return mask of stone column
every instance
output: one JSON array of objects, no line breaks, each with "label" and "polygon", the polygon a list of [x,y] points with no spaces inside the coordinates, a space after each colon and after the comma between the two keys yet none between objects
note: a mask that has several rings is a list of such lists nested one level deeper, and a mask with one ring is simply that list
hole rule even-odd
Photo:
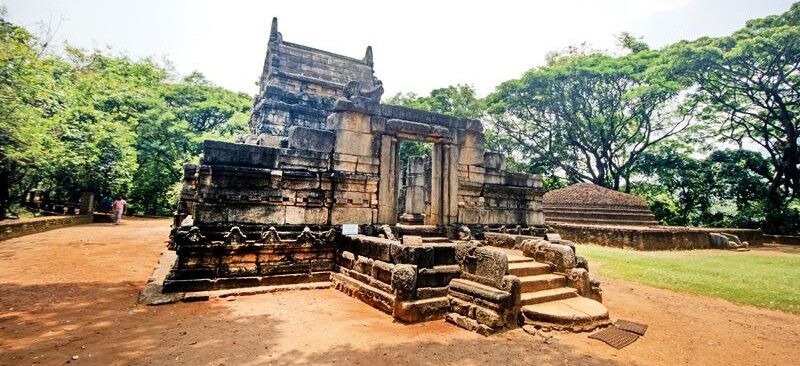
[{"label": "stone column", "polygon": [[444,154],[442,144],[434,144],[432,151],[432,161],[431,165],[432,169],[431,176],[431,207],[429,217],[425,217],[425,225],[438,225],[442,224],[442,185]]},{"label": "stone column", "polygon": [[448,206],[445,220],[447,224],[456,224],[458,221],[458,201],[459,177],[458,173],[459,155],[458,145],[447,145],[448,150],[447,161],[447,172],[448,174],[444,179],[443,185],[446,186],[447,202]]},{"label": "stone column", "polygon": [[381,144],[380,165],[379,172],[380,176],[378,200],[378,223],[385,224],[395,224],[397,221],[397,178],[396,174],[397,168],[397,157],[398,153],[397,144],[397,139],[390,135],[383,135],[381,138]]},{"label": "stone column", "polygon": [[425,177],[424,173],[425,161],[425,156],[413,156],[409,157],[406,175],[405,197],[404,206],[405,210],[400,220],[407,223],[420,223],[424,222],[425,196]]},{"label": "stone column", "polygon": [[80,200],[80,214],[92,214],[94,207],[94,193],[90,192],[82,192]]}]

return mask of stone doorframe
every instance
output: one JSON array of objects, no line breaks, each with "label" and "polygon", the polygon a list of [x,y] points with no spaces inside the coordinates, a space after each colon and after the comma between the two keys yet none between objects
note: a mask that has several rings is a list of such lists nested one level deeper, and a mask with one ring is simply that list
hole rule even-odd
[{"label": "stone doorframe", "polygon": [[386,127],[380,138],[380,178],[378,200],[378,219],[381,224],[396,224],[398,217],[398,199],[402,164],[399,157],[399,151],[400,141],[405,140],[433,143],[431,185],[431,201],[430,214],[426,214],[425,225],[442,225],[455,224],[458,216],[458,167],[459,151],[456,135],[449,129],[445,127],[397,119],[387,119]]}]

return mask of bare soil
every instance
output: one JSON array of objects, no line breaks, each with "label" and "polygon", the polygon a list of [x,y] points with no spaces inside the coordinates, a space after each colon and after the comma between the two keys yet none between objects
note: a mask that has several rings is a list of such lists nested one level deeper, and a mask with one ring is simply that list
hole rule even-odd
[{"label": "bare soil", "polygon": [[603,279],[604,296],[613,317],[643,322],[650,326],[646,336],[620,351],[580,334],[548,332],[549,341],[518,329],[486,338],[440,321],[409,325],[394,322],[391,317],[335,290],[295,291],[153,307],[136,305],[138,292],[151,274],[168,232],[169,220],[127,220],[121,226],[94,224],[55,230],[0,242],[0,365],[56,365],[61,364],[124,365],[252,365],[265,364],[288,365],[323,364],[385,365],[576,364],[601,365],[671,365],[680,364],[777,365],[798,364],[800,351],[795,342],[800,336],[800,316],[739,305],[716,299],[678,293],[617,280]]}]

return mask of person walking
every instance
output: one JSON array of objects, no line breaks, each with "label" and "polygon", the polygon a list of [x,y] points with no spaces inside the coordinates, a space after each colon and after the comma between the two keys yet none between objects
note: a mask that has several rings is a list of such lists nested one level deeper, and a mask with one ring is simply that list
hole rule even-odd
[{"label": "person walking", "polygon": [[125,211],[127,207],[127,203],[120,194],[118,195],[112,204],[112,208],[114,216],[114,224],[119,225],[121,221],[122,216]]}]

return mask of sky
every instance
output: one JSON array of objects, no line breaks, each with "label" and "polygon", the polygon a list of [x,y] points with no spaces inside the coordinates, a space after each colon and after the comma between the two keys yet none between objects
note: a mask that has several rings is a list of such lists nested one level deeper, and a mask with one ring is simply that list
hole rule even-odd
[{"label": "sky", "polygon": [[587,42],[597,49],[616,50],[616,35],[626,30],[640,37],[652,47],[662,47],[679,40],[728,34],[743,26],[748,19],[783,13],[790,8],[792,0],[671,0],[450,1],[418,0],[384,1],[315,1],[293,0],[269,1],[223,0],[210,1],[200,0],[0,0],[0,6],[5,6],[9,20],[30,30],[36,35],[51,34],[56,53],[66,43],[86,49],[101,49],[135,58],[150,56],[170,60],[176,72],[184,76],[196,69],[217,85],[254,95],[265,57],[271,18],[277,17],[284,40],[359,58],[363,56],[367,45],[373,46],[376,74],[383,82],[387,97],[401,91],[425,95],[435,88],[458,84],[470,84],[484,97],[503,81],[520,77],[526,70],[543,65],[548,52]]}]

